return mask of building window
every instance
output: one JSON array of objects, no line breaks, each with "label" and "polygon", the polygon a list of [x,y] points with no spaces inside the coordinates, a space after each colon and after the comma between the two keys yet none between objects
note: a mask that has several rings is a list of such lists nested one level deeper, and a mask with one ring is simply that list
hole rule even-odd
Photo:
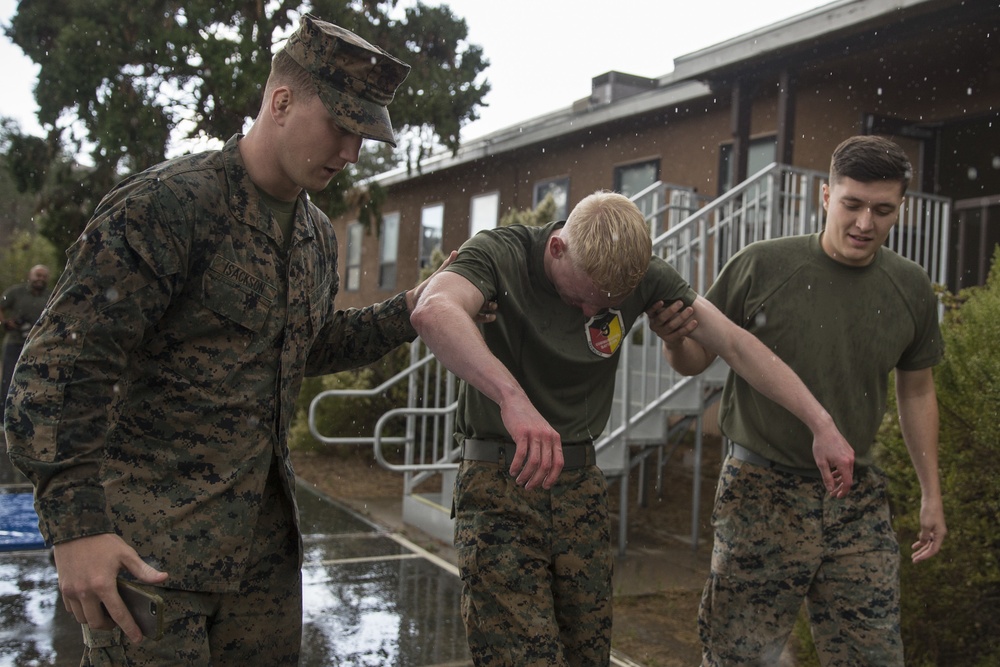
[{"label": "building window", "polygon": [[361,275],[361,265],[363,234],[363,228],[361,224],[357,222],[352,222],[347,227],[347,251],[346,274],[346,289],[349,291],[356,291],[360,289]]},{"label": "building window", "polygon": [[[776,160],[777,139],[774,135],[750,140],[747,158],[747,175],[753,175]],[[719,194],[721,195],[736,185],[732,181],[733,174],[732,153],[733,147],[731,143],[720,145]]]},{"label": "building window", "polygon": [[567,205],[569,198],[569,185],[570,181],[569,177],[561,177],[538,182],[534,187],[533,208],[537,208],[547,195],[551,195],[556,205],[556,211],[554,215],[554,220],[564,220],[567,216]]},{"label": "building window", "polygon": [[480,231],[494,228],[497,226],[499,203],[499,196],[496,192],[478,196],[472,198],[470,204],[470,220],[469,237],[473,236]]},{"label": "building window", "polygon": [[384,214],[382,222],[380,236],[379,265],[379,288],[383,290],[394,290],[396,286],[400,214],[396,212]]},{"label": "building window", "polygon": [[420,269],[430,265],[432,253],[436,249],[440,250],[442,241],[444,204],[433,204],[423,208],[421,212],[421,235],[420,258]]},{"label": "building window", "polygon": [[659,180],[659,160],[652,160],[623,166],[614,168],[614,190],[627,197],[632,197]]}]

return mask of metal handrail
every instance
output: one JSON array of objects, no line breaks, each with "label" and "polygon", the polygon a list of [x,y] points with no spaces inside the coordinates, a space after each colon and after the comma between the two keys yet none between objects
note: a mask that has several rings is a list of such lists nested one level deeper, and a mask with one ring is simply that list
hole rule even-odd
[{"label": "metal handrail", "polygon": [[453,470],[458,468],[458,464],[451,461],[457,460],[457,448],[452,450],[448,456],[433,463],[409,464],[392,464],[385,458],[382,448],[382,442],[398,442],[401,438],[382,438],[381,432],[385,424],[391,419],[401,415],[409,417],[426,416],[440,416],[454,413],[458,407],[458,400],[449,405],[438,408],[398,408],[388,411],[376,422],[373,439],[374,454],[379,464],[390,471],[403,472],[434,471]]},{"label": "metal handrail", "polygon": [[311,435],[323,444],[373,444],[374,437],[363,437],[347,438],[326,436],[320,433],[316,424],[316,414],[319,405],[324,399],[334,397],[369,397],[381,395],[404,379],[409,379],[420,369],[436,360],[432,355],[428,354],[374,388],[366,389],[343,389],[325,390],[319,393],[311,400],[308,412],[308,425]]}]

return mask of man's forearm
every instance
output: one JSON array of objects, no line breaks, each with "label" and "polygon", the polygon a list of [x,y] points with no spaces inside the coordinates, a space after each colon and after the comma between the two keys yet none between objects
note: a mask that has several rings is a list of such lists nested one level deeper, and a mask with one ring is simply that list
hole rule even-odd
[{"label": "man's forearm", "polygon": [[746,380],[760,393],[784,407],[806,425],[814,435],[831,428],[836,428],[831,416],[789,366],[754,336],[745,330],[739,329],[739,333],[729,354],[720,354],[733,370]]},{"label": "man's forearm", "polygon": [[941,497],[938,450],[939,418],[939,410],[931,372],[915,374],[897,370],[897,403],[902,435],[919,481],[924,499],[939,502]]},{"label": "man's forearm", "polygon": [[686,376],[693,376],[702,373],[715,360],[715,355],[710,353],[702,346],[690,338],[686,338],[678,343],[673,344],[663,343],[663,350],[666,360],[675,371]]},{"label": "man's forearm", "polygon": [[515,394],[524,395],[523,390],[509,371],[489,349],[470,315],[458,305],[441,296],[427,295],[411,315],[411,321],[417,333],[439,361],[454,374],[501,406],[506,397]]},{"label": "man's forearm", "polygon": [[729,364],[730,368],[748,382],[760,393],[784,407],[806,425],[815,436],[837,430],[832,418],[792,369],[753,334],[739,327],[703,298],[699,297],[696,303],[701,323],[690,335],[708,354],[720,356]]}]

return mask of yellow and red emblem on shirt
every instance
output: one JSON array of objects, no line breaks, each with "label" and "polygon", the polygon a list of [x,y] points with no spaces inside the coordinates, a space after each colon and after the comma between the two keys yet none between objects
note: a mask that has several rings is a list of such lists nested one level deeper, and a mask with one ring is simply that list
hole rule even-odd
[{"label": "yellow and red emblem on shirt", "polygon": [[603,357],[610,357],[620,348],[625,331],[623,320],[620,311],[616,309],[609,309],[604,312],[594,316],[587,322],[586,329],[588,344],[591,350],[596,354]]}]

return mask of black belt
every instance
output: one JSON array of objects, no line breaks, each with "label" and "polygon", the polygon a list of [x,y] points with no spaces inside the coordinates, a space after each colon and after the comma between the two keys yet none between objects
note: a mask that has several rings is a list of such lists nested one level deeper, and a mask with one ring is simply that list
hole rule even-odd
[{"label": "black belt", "polygon": [[[466,438],[463,445],[463,459],[467,460],[496,463],[503,461],[509,463],[512,459],[516,450],[515,443],[496,440],[485,440]],[[592,442],[562,444],[562,451],[564,459],[563,470],[577,469],[596,464],[596,452]]]},{"label": "black belt", "polygon": [[765,468],[788,474],[817,479],[822,479],[822,476],[818,468],[797,468],[781,464],[770,460],[734,442],[730,442],[729,451],[729,456],[741,461]]}]

